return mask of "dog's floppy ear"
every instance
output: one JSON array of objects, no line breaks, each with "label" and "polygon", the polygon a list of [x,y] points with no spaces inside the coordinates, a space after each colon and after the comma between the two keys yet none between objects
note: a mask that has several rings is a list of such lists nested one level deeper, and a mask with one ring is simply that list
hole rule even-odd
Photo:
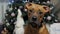
[{"label": "dog's floppy ear", "polygon": [[43,6],[43,7],[45,10],[45,12],[50,12],[50,8],[47,6]]},{"label": "dog's floppy ear", "polygon": [[26,3],[24,8],[26,9],[24,9],[27,13],[28,10],[32,9],[32,4],[28,2],[29,3]]}]

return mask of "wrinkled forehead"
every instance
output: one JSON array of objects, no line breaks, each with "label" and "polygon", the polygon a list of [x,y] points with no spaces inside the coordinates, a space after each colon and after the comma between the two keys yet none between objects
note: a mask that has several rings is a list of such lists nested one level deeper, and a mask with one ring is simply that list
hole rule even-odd
[{"label": "wrinkled forehead", "polygon": [[32,11],[38,12],[36,11],[46,12],[45,6],[41,5],[39,5],[32,3],[26,3],[25,7],[29,10],[34,10]]}]

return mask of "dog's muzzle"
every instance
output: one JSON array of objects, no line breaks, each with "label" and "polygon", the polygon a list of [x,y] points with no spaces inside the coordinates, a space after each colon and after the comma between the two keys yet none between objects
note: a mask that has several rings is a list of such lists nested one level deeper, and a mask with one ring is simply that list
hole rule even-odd
[{"label": "dog's muzzle", "polygon": [[29,21],[29,25],[30,23],[33,28],[38,28],[42,27],[42,22],[44,21],[39,22],[37,18],[38,17],[32,17],[31,21]]},{"label": "dog's muzzle", "polygon": [[29,25],[30,23],[33,28],[38,28],[42,27],[42,23],[38,24],[37,24],[33,22],[29,23]]}]

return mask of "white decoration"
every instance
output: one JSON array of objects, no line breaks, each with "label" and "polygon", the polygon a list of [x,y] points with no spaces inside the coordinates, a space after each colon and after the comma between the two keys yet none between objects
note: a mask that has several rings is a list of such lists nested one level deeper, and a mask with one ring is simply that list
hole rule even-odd
[{"label": "white decoration", "polygon": [[51,14],[51,16],[54,16],[54,14]]},{"label": "white decoration", "polygon": [[14,1],[12,0],[12,4]]},{"label": "white decoration", "polygon": [[10,4],[11,4],[11,2],[7,3]]},{"label": "white decoration", "polygon": [[46,2],[42,2],[45,4],[46,4]]},{"label": "white decoration", "polygon": [[29,1],[26,0],[22,2],[24,2],[25,3],[30,1],[28,0]]},{"label": "white decoration", "polygon": [[27,10],[28,9],[24,9],[25,13]]},{"label": "white decoration", "polygon": [[21,16],[22,14],[20,9],[18,9],[18,13],[17,20],[15,23],[16,24],[15,27],[15,31],[14,29],[15,34],[24,34],[24,27],[23,29],[24,22],[23,18]]},{"label": "white decoration", "polygon": [[56,23],[57,22],[59,21],[55,19]]},{"label": "white decoration", "polygon": [[50,19],[53,17],[49,16],[47,18],[48,20],[52,20]]},{"label": "white decoration", "polygon": [[40,5],[40,2],[39,3]]},{"label": "white decoration", "polygon": [[10,11],[14,8],[11,7],[10,9],[9,7],[9,11]]},{"label": "white decoration", "polygon": [[15,16],[15,13],[11,13],[11,16]]},{"label": "white decoration", "polygon": [[46,18],[45,16],[44,19]]},{"label": "white decoration", "polygon": [[55,7],[51,7],[50,10],[51,10]]},{"label": "white decoration", "polygon": [[13,20],[10,21],[13,22]]},{"label": "white decoration", "polygon": [[15,34],[24,34],[24,28],[22,27],[18,28],[15,28],[14,32],[15,30]]},{"label": "white decoration", "polygon": [[16,6],[15,9],[17,9]]},{"label": "white decoration", "polygon": [[27,0],[24,2],[29,2]]},{"label": "white decoration", "polygon": [[7,23],[5,24],[8,26],[11,24]]},{"label": "white decoration", "polygon": [[50,3],[50,1],[47,1],[47,3]]},{"label": "white decoration", "polygon": [[5,21],[8,22],[8,20]]},{"label": "white decoration", "polygon": [[8,16],[8,14],[5,15]]},{"label": "white decoration", "polygon": [[23,6],[19,6],[19,8],[23,8]]},{"label": "white decoration", "polygon": [[50,27],[50,34],[60,34],[60,23],[53,23],[55,24],[51,24]]}]

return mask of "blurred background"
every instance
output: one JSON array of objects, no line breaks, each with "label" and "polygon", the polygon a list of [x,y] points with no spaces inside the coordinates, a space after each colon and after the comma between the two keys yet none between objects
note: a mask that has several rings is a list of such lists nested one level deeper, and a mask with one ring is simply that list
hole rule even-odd
[{"label": "blurred background", "polygon": [[[9,0],[0,0],[0,23],[3,24],[4,18],[4,14],[7,8],[7,6],[9,2]],[[60,0],[50,0],[52,1],[50,2],[54,4],[56,8],[55,8],[54,12],[58,17],[59,20],[60,18]]]},{"label": "blurred background", "polygon": [[[6,10],[8,8],[9,0],[0,0],[0,24],[1,26],[4,22]],[[60,22],[60,0],[51,0],[51,2],[55,7],[53,11],[52,11],[58,18]]]},{"label": "blurred background", "polygon": [[4,14],[6,10],[8,4],[8,0],[0,0],[0,25],[3,24],[4,18]]}]

